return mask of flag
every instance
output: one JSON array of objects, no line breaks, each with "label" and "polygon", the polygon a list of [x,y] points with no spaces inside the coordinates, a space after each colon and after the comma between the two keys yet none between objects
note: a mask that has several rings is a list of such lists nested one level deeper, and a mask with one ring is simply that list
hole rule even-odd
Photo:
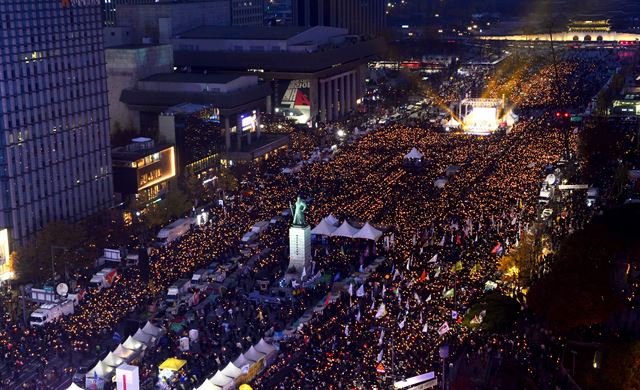
[{"label": "flag", "polygon": [[470,271],[470,274],[473,275],[480,271],[480,266],[481,265],[477,264],[473,266]]},{"label": "flag", "polygon": [[300,284],[295,280],[292,280],[291,282],[292,284],[292,286],[295,290],[296,289],[298,288]]},{"label": "flag", "polygon": [[117,341],[115,342],[120,343],[122,340],[122,336],[116,331],[115,333],[114,331],[113,337],[112,337],[114,341]]},{"label": "flag", "polygon": [[497,254],[500,250],[502,248],[501,243],[498,242],[496,246],[491,250],[491,254]]},{"label": "flag", "polygon": [[483,319],[483,318],[478,315],[477,315],[473,317],[470,322],[471,325],[478,325],[482,323]]},{"label": "flag", "polygon": [[340,272],[336,273],[336,274],[333,279],[333,282],[335,282],[339,280],[340,278]]},{"label": "flag", "polygon": [[426,332],[424,333],[428,332],[428,323],[425,323],[422,329],[422,332]]},{"label": "flag", "polygon": [[438,266],[434,275],[434,278],[438,278],[438,275],[439,277],[441,270],[441,268],[442,267]]},{"label": "flag", "polygon": [[426,272],[427,271],[423,270],[421,275],[418,281],[420,283],[425,282],[426,280]]},{"label": "flag", "polygon": [[356,295],[359,297],[363,297],[365,294],[364,288],[364,284],[362,284],[358,289],[356,292]]},{"label": "flag", "polygon": [[355,318],[356,318],[356,321],[359,322],[361,317],[361,313],[359,309],[358,311]]},{"label": "flag", "polygon": [[420,303],[421,303],[421,300],[419,295],[415,292],[414,293],[414,300],[415,298],[417,302]]},{"label": "flag", "polygon": [[353,284],[351,283],[350,282],[348,292],[350,296],[353,296]]},{"label": "flag", "polygon": [[447,322],[445,322],[439,327],[438,332],[438,334],[441,336],[448,332],[450,330],[449,326]]},{"label": "flag", "polygon": [[411,258],[409,258],[406,265],[406,270],[408,271],[410,270]]},{"label": "flag", "polygon": [[452,288],[443,293],[443,297],[445,298],[449,298],[454,296],[454,288]]},{"label": "flag", "polygon": [[386,285],[383,285],[382,289],[382,293],[381,293],[383,298],[384,298],[386,291]]},{"label": "flag", "polygon": [[426,301],[427,302],[431,301],[432,297],[431,293],[427,298]]},{"label": "flag", "polygon": [[463,266],[460,260],[459,260],[452,266],[451,271],[453,273],[454,273],[463,269]]},{"label": "flag", "polygon": [[326,299],[325,304],[325,306],[329,304],[330,298],[330,292],[329,292]]},{"label": "flag", "polygon": [[458,312],[454,310],[451,313],[452,320],[453,319],[457,319],[458,317]]},{"label": "flag", "polygon": [[497,287],[497,283],[492,281],[487,281],[485,284],[484,291],[490,291],[496,288]]},{"label": "flag", "polygon": [[436,263],[438,258],[438,254],[435,254],[427,263],[427,264]]},{"label": "flag", "polygon": [[[376,367],[376,371],[379,373],[385,373],[385,370],[383,365],[381,364],[383,363],[379,363]],[[377,356],[379,356],[381,361],[382,357],[382,350],[381,353]]]},{"label": "flag", "polygon": [[384,303],[381,303],[381,304],[378,309],[376,313],[375,318],[380,318],[386,315],[386,308]]},{"label": "flag", "polygon": [[347,324],[345,328],[345,336],[349,336],[349,324]]},{"label": "flag", "polygon": [[306,274],[306,267],[303,267],[302,273],[301,276],[301,280],[303,280],[305,278]]},{"label": "flag", "polygon": [[441,245],[441,247],[445,245],[445,235],[443,235],[442,239],[439,244],[440,247]]},{"label": "flag", "polygon": [[395,281],[396,277],[401,276],[401,274],[397,269],[394,271],[393,278],[392,280]]},{"label": "flag", "polygon": [[384,333],[384,329],[382,329],[379,339],[378,344],[380,347],[383,343]]},{"label": "flag", "polygon": [[406,317],[407,316],[405,316],[402,321],[398,324],[400,329],[403,329],[405,325]]}]

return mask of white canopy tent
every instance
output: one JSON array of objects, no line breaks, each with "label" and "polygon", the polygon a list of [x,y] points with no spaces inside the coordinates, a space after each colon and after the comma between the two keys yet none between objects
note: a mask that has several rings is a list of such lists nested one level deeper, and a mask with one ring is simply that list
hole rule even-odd
[{"label": "white canopy tent", "polygon": [[105,365],[101,360],[95,366],[86,373],[85,377],[90,378],[98,377],[102,379],[106,379],[110,378],[115,368]]},{"label": "white canopy tent", "polygon": [[211,383],[222,388],[224,388],[229,385],[233,383],[233,379],[229,377],[224,375],[221,371],[217,371],[215,375],[212,378],[208,379]]},{"label": "white canopy tent", "polygon": [[366,222],[364,226],[352,237],[355,238],[359,238],[376,241],[381,237],[383,233],[379,230],[375,228],[368,222]]},{"label": "white canopy tent", "polygon": [[67,386],[66,390],[85,390],[83,389],[74,383],[73,383],[68,387]]},{"label": "white canopy tent", "polygon": [[[245,357],[244,354],[241,353],[236,360],[233,361],[233,366],[234,366],[241,369],[245,366],[247,365],[251,365],[253,363]],[[224,374],[224,369],[223,372]]]},{"label": "white canopy tent", "polygon": [[336,217],[331,214],[328,215],[328,216],[324,218],[328,223],[334,226],[339,226],[339,221]]},{"label": "white canopy tent", "polygon": [[107,366],[115,368],[117,367],[124,362],[124,360],[112,352],[109,352],[109,353],[101,362]]},{"label": "white canopy tent", "polygon": [[143,332],[150,335],[155,338],[156,338],[162,333],[162,329],[154,325],[149,321],[147,321],[147,322],[143,328],[142,327],[142,332]]},{"label": "white canopy tent", "polygon": [[331,235],[331,237],[342,237],[353,238],[353,236],[360,230],[352,226],[345,220],[340,227],[335,230]]},{"label": "white canopy tent", "polygon": [[445,126],[451,128],[457,128],[460,126],[460,122],[459,122],[455,119],[452,117],[451,117],[448,122],[446,122]]},{"label": "white canopy tent", "polygon": [[141,342],[135,339],[131,336],[129,336],[122,345],[124,348],[136,351],[145,348],[145,345]]},{"label": "white canopy tent", "polygon": [[326,219],[322,219],[319,224],[314,227],[311,231],[311,234],[318,235],[329,236],[333,235],[332,234],[337,228],[329,223]]},{"label": "white canopy tent", "polygon": [[214,384],[208,379],[204,381],[203,384],[198,387],[197,390],[222,390],[222,387],[218,386]]},{"label": "white canopy tent", "polygon": [[424,156],[423,154],[414,147],[410,150],[410,152],[404,156],[404,159],[417,160],[421,160]]},{"label": "white canopy tent", "polygon": [[254,346],[256,350],[267,355],[268,355],[273,352],[276,351],[276,348],[272,346],[272,345],[268,343],[262,338],[261,338],[259,342]]},{"label": "white canopy tent", "polygon": [[235,379],[242,374],[242,370],[238,367],[233,364],[233,363],[229,362],[222,371],[220,371],[222,375],[223,375],[230,378]]},{"label": "white canopy tent", "polygon": [[440,178],[436,180],[435,179],[434,185],[436,188],[440,188],[441,189],[445,187],[448,182],[449,181],[445,178]]},{"label": "white canopy tent", "polygon": [[261,359],[265,356],[265,354],[258,351],[253,347],[255,346],[251,346],[244,354],[245,357],[251,361],[256,362]]},{"label": "white canopy tent", "polygon": [[152,342],[152,336],[148,334],[143,332],[142,329],[138,329],[138,331],[134,334],[133,338],[138,341],[146,345],[150,345]]},{"label": "white canopy tent", "polygon": [[126,361],[127,361],[135,355],[135,351],[124,347],[123,345],[119,345],[113,352],[113,354],[117,356]]}]

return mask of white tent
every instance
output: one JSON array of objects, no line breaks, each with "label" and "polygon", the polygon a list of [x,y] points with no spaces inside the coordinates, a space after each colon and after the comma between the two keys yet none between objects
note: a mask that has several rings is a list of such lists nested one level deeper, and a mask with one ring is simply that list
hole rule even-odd
[{"label": "white tent", "polygon": [[336,217],[331,214],[328,215],[328,216],[324,218],[328,223],[334,226],[339,226],[339,221]]},{"label": "white tent", "polygon": [[101,362],[107,366],[115,368],[124,362],[123,359],[116,355],[112,352],[109,352],[109,353]]},{"label": "white tent", "polygon": [[113,354],[117,356],[126,361],[130,361],[129,360],[135,353],[135,351],[124,347],[123,345],[119,345],[113,352]]},{"label": "white tent", "polygon": [[[234,366],[241,369],[243,369],[241,368],[247,365],[251,365],[253,363],[245,357],[244,354],[241,353],[236,360],[233,361],[233,366]],[[224,374],[224,369],[223,372]]]},{"label": "white tent", "polygon": [[75,384],[76,383],[72,383],[69,387],[66,388],[66,390],[85,390],[83,389]]},{"label": "white tent", "polygon": [[235,379],[242,374],[242,370],[238,367],[233,364],[230,361],[220,373],[225,376],[230,378]]},{"label": "white tent", "polygon": [[222,390],[222,387],[216,385],[211,382],[207,379],[196,389],[199,390]]},{"label": "white tent", "polygon": [[327,219],[322,219],[319,224],[314,227],[311,231],[311,234],[318,235],[331,236],[331,235],[337,228],[325,220]]},{"label": "white tent", "polygon": [[413,147],[409,153],[404,156],[404,159],[410,159],[419,160],[423,158],[424,156],[423,154],[414,147]]},{"label": "white tent", "polygon": [[254,346],[256,350],[267,355],[271,353],[277,349],[270,344],[268,343],[263,339],[259,339],[261,340]]},{"label": "white tent", "polygon": [[148,334],[143,332],[142,329],[138,329],[138,331],[134,334],[133,338],[138,341],[146,345],[150,345],[152,342],[151,337],[152,339],[152,336]]},{"label": "white tent", "polygon": [[245,357],[251,361],[256,362],[265,356],[265,354],[258,351],[252,346],[244,353]]},{"label": "white tent", "polygon": [[333,237],[343,237],[352,238],[358,231],[358,229],[352,226],[345,220],[340,227],[335,230],[331,235]]},{"label": "white tent", "polygon": [[434,182],[434,186],[441,189],[445,187],[445,186],[448,182],[449,181],[445,178],[439,178]]},{"label": "white tent", "polygon": [[143,332],[152,336],[152,337],[157,338],[162,332],[161,328],[158,327],[154,325],[149,321],[148,321],[142,329]]},{"label": "white tent", "polygon": [[114,370],[114,368],[106,365],[101,361],[99,361],[95,366],[86,373],[85,377],[89,378],[93,378],[96,376],[102,379],[108,379],[111,375],[111,374]]},{"label": "white tent", "polygon": [[449,121],[447,122],[446,122],[445,126],[451,128],[456,128],[460,126],[460,122],[459,122],[452,117],[451,117]]},{"label": "white tent", "polygon": [[375,228],[368,222],[352,237],[355,238],[359,238],[371,240],[376,241],[381,237],[383,233],[379,230]]},{"label": "white tent", "polygon": [[208,379],[211,383],[222,388],[224,388],[232,383],[233,383],[233,379],[229,377],[224,375],[221,371],[217,371],[217,372],[212,378]]},{"label": "white tent", "polygon": [[141,342],[135,339],[131,336],[129,336],[122,345],[125,348],[136,351],[145,348],[145,345]]}]

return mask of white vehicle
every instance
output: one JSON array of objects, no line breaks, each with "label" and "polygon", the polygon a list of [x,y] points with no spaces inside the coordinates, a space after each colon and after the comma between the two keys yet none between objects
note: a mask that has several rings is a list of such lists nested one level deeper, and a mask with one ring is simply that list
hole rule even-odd
[{"label": "white vehicle", "polygon": [[592,187],[587,190],[587,207],[591,207],[595,205],[598,199],[599,195],[599,188],[595,187]]},{"label": "white vehicle", "polygon": [[548,204],[551,198],[551,189],[547,187],[543,187],[540,191],[538,199],[538,203],[541,204]]},{"label": "white vehicle", "polygon": [[42,305],[31,314],[30,319],[30,326],[43,326],[47,323],[55,320],[63,316],[75,313],[74,312],[74,302],[71,300],[66,300],[59,303],[48,303]]},{"label": "white vehicle", "polygon": [[100,290],[104,288],[109,288],[113,283],[117,275],[117,270],[113,268],[104,268],[92,277],[89,283],[90,287],[96,288]]},{"label": "white vehicle", "polygon": [[211,270],[205,269],[200,269],[194,273],[191,279],[191,285],[197,286],[201,286],[207,283],[207,279],[208,279],[211,273]]},{"label": "white vehicle", "polygon": [[161,229],[157,236],[158,241],[163,245],[166,245],[171,242],[177,239],[185,234],[190,230],[192,223],[192,219],[188,218],[184,218],[177,220]]},{"label": "white vehicle", "polygon": [[261,234],[265,232],[269,227],[269,221],[260,221],[253,225],[251,231],[257,234]]},{"label": "white vehicle", "polygon": [[167,302],[172,303],[178,301],[182,295],[183,295],[188,291],[191,286],[191,281],[187,279],[180,279],[173,284],[168,288],[166,300]]}]

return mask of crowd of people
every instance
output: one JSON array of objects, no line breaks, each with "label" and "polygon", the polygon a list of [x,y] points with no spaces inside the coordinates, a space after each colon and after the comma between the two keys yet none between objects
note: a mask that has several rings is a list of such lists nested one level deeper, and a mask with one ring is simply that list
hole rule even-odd
[{"label": "crowd of people", "polygon": [[[215,303],[197,312],[185,311],[161,319],[158,324],[169,330],[143,363],[145,377],[155,376],[157,363],[169,356],[186,357],[191,371],[174,388],[194,386],[237,357],[240,351],[265,336],[283,330],[328,293],[335,275],[355,275],[380,252],[387,258],[379,269],[365,282],[353,277],[354,291],[362,287],[364,294],[344,294],[320,313],[294,337],[281,343],[281,358],[256,381],[259,388],[378,388],[388,381],[439,369],[438,346],[447,343],[455,354],[473,334],[459,323],[466,310],[484,293],[486,282],[496,280],[496,256],[527,234],[537,215],[536,200],[543,168],[560,160],[562,149],[561,135],[554,130],[551,115],[542,114],[521,119],[506,135],[482,138],[458,133],[452,134],[398,124],[388,125],[346,144],[324,161],[303,165],[297,174],[282,173],[282,169],[309,156],[321,136],[295,133],[292,150],[268,160],[265,164],[244,174],[234,200],[212,210],[216,217],[207,226],[195,228],[182,239],[151,254],[149,275],[142,275],[138,268],[125,268],[111,288],[87,293],[75,314],[41,328],[20,327],[6,315],[0,331],[0,350],[5,368],[2,380],[18,379],[25,367],[61,360],[67,368],[76,366],[85,358],[98,356],[124,318],[158,304],[169,285],[214,261],[226,261],[240,254],[243,259],[259,256],[253,267],[240,267],[240,281],[222,294]],[[280,280],[287,269],[286,233],[289,221],[281,221],[241,255],[239,238],[256,222],[278,216],[298,194],[312,199],[308,219],[313,225],[328,214],[357,223],[372,221],[394,239],[392,246],[335,239],[315,250],[316,272],[330,276],[277,306],[249,300],[248,296],[259,277],[268,277],[271,282]],[[527,82],[514,86],[511,92],[523,110],[553,105],[548,62],[525,71]],[[605,74],[609,63],[566,59],[561,67],[566,89],[577,106],[585,104],[593,85],[584,81],[590,73]],[[424,153],[421,170],[410,170],[403,166],[403,157],[413,146]],[[201,338],[191,351],[180,351],[179,340],[189,328],[199,330]],[[442,189],[433,186],[450,165],[461,168]],[[170,331],[173,323],[183,324],[178,331]],[[380,375],[379,363],[387,375]]]}]

